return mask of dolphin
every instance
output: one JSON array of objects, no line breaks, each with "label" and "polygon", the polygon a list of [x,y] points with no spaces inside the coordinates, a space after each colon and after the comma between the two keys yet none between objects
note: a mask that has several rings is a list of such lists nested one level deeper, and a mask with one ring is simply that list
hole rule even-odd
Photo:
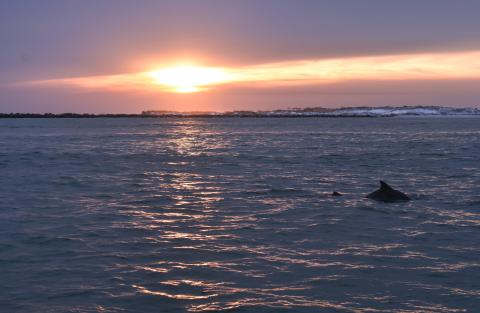
[{"label": "dolphin", "polygon": [[380,185],[381,185],[380,189],[377,190],[367,195],[366,197],[377,201],[387,202],[408,201],[411,199],[405,194],[399,191],[394,189],[388,185],[388,184],[383,181],[380,181]]}]

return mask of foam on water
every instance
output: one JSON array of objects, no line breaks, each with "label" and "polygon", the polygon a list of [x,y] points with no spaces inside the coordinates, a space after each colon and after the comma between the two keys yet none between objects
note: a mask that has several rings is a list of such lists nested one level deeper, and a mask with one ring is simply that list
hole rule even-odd
[{"label": "foam on water", "polygon": [[[226,310],[245,312],[476,312],[480,306],[480,124],[478,118],[304,119],[245,119],[212,118],[206,119],[64,119],[0,120],[0,305],[1,312],[196,312]],[[379,178],[412,196],[413,202],[395,204],[374,203],[363,196],[377,188]],[[330,197],[332,190],[341,191],[343,197]]]}]

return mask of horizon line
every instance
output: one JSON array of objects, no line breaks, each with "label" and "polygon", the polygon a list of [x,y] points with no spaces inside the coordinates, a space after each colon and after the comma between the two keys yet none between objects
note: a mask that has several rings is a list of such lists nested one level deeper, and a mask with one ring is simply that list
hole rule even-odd
[{"label": "horizon line", "polygon": [[292,112],[296,111],[306,113],[330,113],[341,110],[368,109],[374,110],[377,109],[424,109],[448,109],[461,111],[462,110],[469,110],[480,111],[480,107],[468,106],[456,107],[452,106],[432,105],[409,105],[393,106],[389,105],[381,106],[371,106],[364,105],[360,106],[323,107],[322,106],[306,107],[275,108],[268,110],[241,110],[219,111],[205,111],[177,110],[148,109],[135,113],[118,113],[106,112],[102,113],[84,112],[60,112],[56,113],[50,112],[0,112],[0,116],[19,116],[23,115],[40,116],[52,116],[73,115],[80,116],[84,115],[93,116],[160,116],[165,115],[165,116],[178,114],[179,115],[219,115],[219,116],[238,113],[255,114],[265,114],[275,112]]}]

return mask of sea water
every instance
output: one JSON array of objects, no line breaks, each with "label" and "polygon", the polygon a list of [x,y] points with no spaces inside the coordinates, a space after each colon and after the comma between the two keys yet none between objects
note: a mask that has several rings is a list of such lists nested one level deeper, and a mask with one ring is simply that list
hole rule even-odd
[{"label": "sea water", "polygon": [[[0,312],[201,312],[208,311],[255,312],[480,312],[480,117],[406,118],[201,118],[87,119],[0,119]],[[413,201],[393,204],[378,203],[363,197],[378,188],[380,178],[409,195]],[[331,197],[333,190],[342,193],[342,197]]]}]

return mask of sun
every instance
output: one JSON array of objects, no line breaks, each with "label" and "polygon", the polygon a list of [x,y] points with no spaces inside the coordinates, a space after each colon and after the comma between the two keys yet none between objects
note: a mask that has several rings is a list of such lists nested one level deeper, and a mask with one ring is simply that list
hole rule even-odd
[{"label": "sun", "polygon": [[229,80],[229,74],[224,70],[220,68],[189,66],[178,66],[176,67],[166,68],[153,71],[148,73],[153,80],[153,83],[167,87],[175,92],[182,93],[191,93],[203,90],[214,84],[223,83]]}]

